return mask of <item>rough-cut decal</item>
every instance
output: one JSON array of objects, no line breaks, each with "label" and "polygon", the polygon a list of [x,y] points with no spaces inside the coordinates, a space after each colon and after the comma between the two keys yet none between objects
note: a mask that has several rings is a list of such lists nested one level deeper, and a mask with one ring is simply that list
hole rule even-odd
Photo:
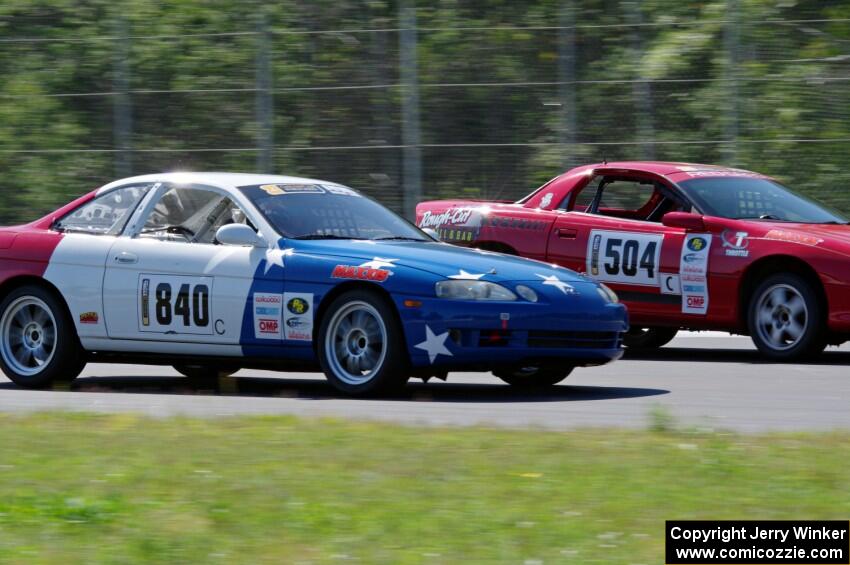
[{"label": "rough-cut decal", "polygon": [[80,314],[79,319],[81,324],[99,324],[99,314],[96,312],[87,312]]},{"label": "rough-cut decal", "polygon": [[712,239],[711,234],[687,234],[682,249],[680,263],[680,274],[682,290],[682,313],[706,315],[709,304],[708,281],[708,271],[709,255]]},{"label": "rough-cut decal", "polygon": [[285,339],[295,341],[312,341],[313,327],[313,294],[295,293],[284,293],[285,310],[284,311]]},{"label": "rough-cut decal", "polygon": [[385,282],[392,273],[384,269],[377,269],[369,267],[342,265],[338,265],[333,269],[332,278],[341,279],[363,280],[377,282]]},{"label": "rough-cut decal", "polygon": [[721,235],[721,242],[726,256],[735,257],[741,257],[745,258],[749,256],[748,249],[750,241],[748,232],[725,229]]},{"label": "rough-cut decal", "polygon": [[681,285],[680,276],[676,274],[662,273],[661,276],[661,293],[666,294],[677,295],[681,294]]},{"label": "rough-cut decal", "polygon": [[254,323],[255,337],[258,339],[280,339],[282,334],[281,327],[283,297],[281,294],[267,293],[258,293],[254,293],[253,303]]},{"label": "rough-cut decal", "polygon": [[660,282],[658,270],[663,239],[663,235],[658,234],[610,231],[605,230],[591,230],[586,255],[586,272],[594,279],[599,281],[646,286],[659,286]]},{"label": "rough-cut decal", "polygon": [[771,229],[765,236],[765,239],[768,239],[815,246],[822,243],[822,239],[816,237],[789,231],[775,229]]}]

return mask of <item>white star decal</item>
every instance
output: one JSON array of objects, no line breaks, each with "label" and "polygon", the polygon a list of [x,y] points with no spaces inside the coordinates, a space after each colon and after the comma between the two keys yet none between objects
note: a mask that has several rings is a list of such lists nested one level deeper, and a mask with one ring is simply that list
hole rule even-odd
[{"label": "white star decal", "polygon": [[538,274],[536,275],[544,280],[543,284],[553,286],[557,288],[565,294],[571,294],[575,291],[574,287],[567,283],[561,280],[555,275],[547,276]]},{"label": "white star decal", "polygon": [[426,340],[414,346],[416,348],[427,352],[428,354],[430,363],[433,364],[437,356],[441,354],[449,356],[453,356],[453,354],[449,351],[445,345],[445,342],[448,337],[448,332],[437,335],[431,330],[430,326],[426,325]]},{"label": "white star decal", "polygon": [[450,276],[447,278],[458,280],[480,280],[487,273],[477,274],[473,274],[469,273],[462,269],[461,268],[459,274]]},{"label": "white star decal", "polygon": [[370,268],[374,269],[378,269],[391,268],[397,266],[392,262],[398,261],[398,259],[390,259],[378,257],[374,257],[372,261],[367,262],[360,265],[360,267]]},{"label": "white star decal", "polygon": [[284,250],[277,250],[275,249],[266,251],[266,263],[264,271],[264,274],[268,274],[273,266],[278,266],[285,269],[285,262],[284,258],[290,256],[294,253],[294,249],[289,248]]}]

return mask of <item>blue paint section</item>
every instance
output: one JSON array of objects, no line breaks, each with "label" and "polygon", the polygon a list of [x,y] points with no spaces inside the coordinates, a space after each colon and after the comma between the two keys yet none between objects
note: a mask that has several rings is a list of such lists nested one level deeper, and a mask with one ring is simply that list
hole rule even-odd
[{"label": "blue paint section", "polygon": [[[412,364],[416,367],[433,366],[440,370],[486,365],[493,367],[530,360],[561,361],[565,364],[601,364],[621,356],[620,334],[629,328],[625,306],[609,303],[598,291],[598,284],[576,273],[540,262],[494,253],[483,253],[439,243],[401,242],[370,243],[347,240],[323,240],[307,241],[282,239],[279,248],[292,250],[284,258],[284,268],[262,260],[256,271],[250,293],[246,300],[241,342],[245,356],[287,358],[311,361],[316,359],[312,342],[285,340],[285,328],[281,327],[281,340],[256,339],[254,320],[254,297],[256,293],[296,293],[312,296],[313,332],[318,334],[319,320],[314,317],[322,308],[327,296],[337,285],[355,281],[383,288],[390,294],[400,314]],[[500,284],[515,292],[518,283],[532,288],[540,299],[535,303],[520,299],[513,302],[462,301],[436,298],[435,283],[462,274],[461,270],[482,280]],[[412,299],[422,303],[417,307],[406,306],[403,301]]]}]

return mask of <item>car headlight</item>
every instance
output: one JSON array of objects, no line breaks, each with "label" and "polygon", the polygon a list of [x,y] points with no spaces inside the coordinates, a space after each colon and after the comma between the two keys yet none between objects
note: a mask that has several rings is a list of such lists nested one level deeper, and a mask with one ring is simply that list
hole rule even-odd
[{"label": "car headlight", "polygon": [[607,302],[614,303],[618,303],[619,299],[615,292],[608,287],[604,284],[598,283],[597,291],[602,298]]},{"label": "car headlight", "polygon": [[482,300],[505,301],[514,301],[518,298],[512,291],[500,285],[491,282],[472,280],[444,280],[436,283],[435,287],[436,295],[440,298],[464,300]]},{"label": "car headlight", "polygon": [[530,302],[537,302],[538,298],[537,294],[534,290],[527,286],[523,285],[517,285],[516,290],[517,294],[524,299]]}]

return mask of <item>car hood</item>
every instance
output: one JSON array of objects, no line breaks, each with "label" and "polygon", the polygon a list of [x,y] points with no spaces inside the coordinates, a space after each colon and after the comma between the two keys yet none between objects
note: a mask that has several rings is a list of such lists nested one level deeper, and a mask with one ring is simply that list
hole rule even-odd
[{"label": "car hood", "polygon": [[760,229],[766,239],[772,239],[810,245],[821,245],[826,248],[831,248],[845,252],[850,252],[850,225],[830,224],[808,224],[784,222],[759,222],[754,228]]},{"label": "car hood", "polygon": [[567,269],[542,262],[499,253],[465,248],[437,242],[370,242],[353,240],[302,241],[286,240],[280,245],[294,249],[296,253],[314,254],[329,257],[339,257],[340,261],[357,266],[365,263],[382,261],[430,273],[442,277],[463,276],[462,271],[473,275],[487,274],[487,280],[494,282],[505,281],[539,281],[546,277],[557,276],[560,281],[581,283],[591,282],[587,278]]}]

